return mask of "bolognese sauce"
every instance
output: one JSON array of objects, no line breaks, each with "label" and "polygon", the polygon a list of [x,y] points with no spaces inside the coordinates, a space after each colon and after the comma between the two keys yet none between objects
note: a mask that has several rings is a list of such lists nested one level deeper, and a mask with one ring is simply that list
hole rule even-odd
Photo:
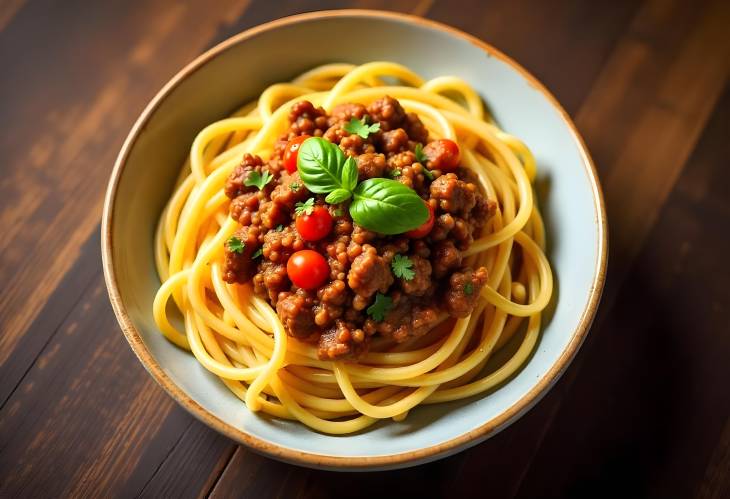
[{"label": "bolognese sauce", "polygon": [[[356,359],[367,352],[370,339],[378,335],[399,343],[427,334],[445,315],[456,318],[469,316],[487,279],[486,267],[470,268],[461,255],[481,232],[497,205],[480,190],[474,174],[460,165],[458,144],[446,139],[429,140],[429,133],[417,114],[407,113],[396,99],[386,96],[366,106],[355,102],[338,105],[329,113],[307,101],[297,102],[290,111],[288,131],[280,137],[269,160],[247,153],[226,181],[225,194],[231,199],[230,214],[241,226],[225,244],[224,279],[229,283],[253,282],[255,292],[270,301],[289,335],[317,345],[320,359]],[[354,159],[357,169],[357,182],[380,178],[393,180],[413,190],[427,206],[428,217],[416,227],[399,234],[386,234],[356,223],[348,210],[351,199],[336,202],[327,195],[310,191],[296,168],[297,152],[310,137],[319,137],[340,148],[345,157]]]}]

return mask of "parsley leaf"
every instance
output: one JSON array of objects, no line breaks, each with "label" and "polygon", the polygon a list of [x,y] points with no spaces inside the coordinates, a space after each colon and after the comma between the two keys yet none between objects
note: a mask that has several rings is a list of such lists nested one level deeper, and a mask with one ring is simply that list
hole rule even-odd
[{"label": "parsley leaf", "polygon": [[435,180],[434,179],[434,176],[432,172],[427,168],[424,166],[423,165],[422,171],[424,175],[425,176],[431,181]]},{"label": "parsley leaf", "polygon": [[252,261],[254,259],[256,259],[262,256],[262,247],[259,247],[253,254],[251,257]]},{"label": "parsley leaf", "polygon": [[307,200],[307,201],[303,203],[298,201],[295,206],[295,215],[309,215],[312,213],[314,206],[314,200],[313,196]]},{"label": "parsley leaf", "polygon": [[251,171],[247,177],[244,181],[244,186],[256,186],[259,190],[263,190],[266,185],[273,180],[273,176],[267,171],[263,173],[263,175],[256,171]]},{"label": "parsley leaf", "polygon": [[434,181],[434,176],[432,172],[426,167],[426,163],[428,159],[427,155],[423,151],[423,145],[420,143],[418,143],[415,148],[414,153],[418,162],[421,163],[423,173],[430,181]]},{"label": "parsley leaf", "polygon": [[228,249],[232,252],[241,254],[244,250],[246,245],[239,238],[235,236],[231,236],[227,242]]},{"label": "parsley leaf", "polygon": [[300,185],[296,182],[294,182],[290,184],[290,190],[293,192],[297,192],[300,187]]},{"label": "parsley leaf", "polygon": [[380,322],[384,319],[386,314],[393,306],[391,298],[387,296],[377,292],[376,296],[375,301],[372,305],[367,308],[367,313],[376,321]]},{"label": "parsley leaf", "polygon": [[468,282],[464,284],[463,289],[464,294],[469,296],[473,294],[473,284],[470,282]]},{"label": "parsley leaf", "polygon": [[396,169],[390,171],[389,174],[390,178],[394,178],[394,179],[400,176],[401,176],[402,172],[401,169],[396,168]]},{"label": "parsley leaf", "polygon": [[394,256],[394,257],[391,263],[392,270],[395,275],[408,281],[412,280],[415,276],[414,270],[412,269],[413,265],[413,261],[406,256],[398,254]]},{"label": "parsley leaf", "polygon": [[277,232],[281,232],[285,229],[284,228],[283,224],[279,224],[275,229]]},{"label": "parsley leaf", "polygon": [[380,130],[380,123],[376,123],[368,126],[365,122],[353,117],[343,128],[348,132],[352,134],[356,134],[364,139],[368,138],[370,133],[374,133]]},{"label": "parsley leaf", "polygon": [[423,145],[419,142],[415,147],[414,153],[418,162],[424,165],[428,159],[426,155],[423,151]]}]

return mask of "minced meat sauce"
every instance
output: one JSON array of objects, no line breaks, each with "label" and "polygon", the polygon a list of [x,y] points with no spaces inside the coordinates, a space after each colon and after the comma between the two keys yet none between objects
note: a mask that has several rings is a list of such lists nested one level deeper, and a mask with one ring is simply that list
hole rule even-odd
[{"label": "minced meat sauce", "polygon": [[[416,114],[405,112],[397,100],[387,96],[366,106],[352,102],[336,106],[330,114],[306,101],[297,102],[290,111],[288,131],[280,137],[269,161],[247,154],[227,179],[224,192],[231,200],[230,215],[242,225],[235,234],[242,244],[237,251],[225,247],[224,279],[229,283],[253,282],[255,293],[269,300],[290,335],[317,345],[320,359],[356,359],[367,351],[370,337],[379,335],[401,342],[424,335],[436,325],[438,317],[444,313],[456,318],[469,316],[487,279],[485,267],[473,269],[462,264],[462,251],[467,249],[495,209],[495,202],[486,199],[478,187],[475,175],[464,167],[447,174],[439,169],[444,151],[437,147],[429,147],[428,131]],[[415,190],[434,211],[433,228],[424,237],[416,238],[405,235],[384,236],[354,224],[347,210],[347,202],[334,206],[325,203],[324,196],[309,192],[296,171],[290,174],[283,166],[284,150],[291,139],[303,135],[322,137],[339,146],[346,155],[356,158],[359,180],[378,177],[392,178]],[[324,256],[329,267],[329,278],[317,289],[306,290],[293,285],[287,274],[287,261],[293,253],[305,249],[315,250]],[[332,218],[332,230],[325,238],[313,242],[307,241],[297,232],[295,205],[314,197],[314,206],[325,206]],[[363,138],[344,129],[352,118],[380,124],[379,130]],[[405,256],[411,261],[409,279],[396,276],[391,265],[396,254]],[[244,183],[252,172],[272,174],[273,180],[260,189]],[[390,305],[379,318],[367,313],[379,294],[388,297]],[[418,162],[416,152],[419,143],[428,156],[424,165]],[[423,174],[426,167],[432,175]]]}]

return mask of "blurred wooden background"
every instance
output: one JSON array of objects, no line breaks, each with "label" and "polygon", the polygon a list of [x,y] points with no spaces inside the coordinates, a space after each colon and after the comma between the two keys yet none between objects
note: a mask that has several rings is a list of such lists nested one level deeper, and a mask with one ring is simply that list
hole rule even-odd
[{"label": "blurred wooden background", "polygon": [[[407,497],[730,497],[730,271],[727,264],[730,251],[730,3],[726,0],[679,1],[473,0],[461,2],[410,0],[334,2],[246,0],[145,1],[5,0],[0,3],[0,283],[0,497],[88,496],[103,497],[377,497],[388,491]],[[207,48],[243,29],[289,14],[334,7],[380,8],[414,13],[451,24],[484,39],[515,58],[549,87],[576,121],[598,166],[607,201],[611,240],[608,284],[595,326],[572,366],[550,394],[521,420],[491,440],[456,456],[417,468],[383,473],[327,473],[289,466],[254,454],[203,426],[175,404],[149,377],[124,341],[108,303],[101,273],[99,224],[103,193],[116,155],[130,127],[146,103],[177,70]]]}]

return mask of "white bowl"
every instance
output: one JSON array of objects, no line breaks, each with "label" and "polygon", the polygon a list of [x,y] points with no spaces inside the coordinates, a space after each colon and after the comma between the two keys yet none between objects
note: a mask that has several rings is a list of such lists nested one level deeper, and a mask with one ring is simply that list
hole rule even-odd
[{"label": "white bowl", "polygon": [[[477,444],[517,419],[545,394],[567,367],[583,341],[596,310],[604,280],[607,255],[605,216],[601,192],[592,162],[570,118],[548,91],[519,65],[489,45],[452,28],[416,17],[375,11],[334,11],[311,13],[278,20],[241,33],[210,50],[181,70],[151,101],[131,131],[119,155],[108,188],[102,226],[102,242],[105,276],[111,302],[128,342],[149,372],[181,405],[206,424],[261,453],[296,464],[327,469],[381,469],[402,467],[436,459]],[[426,78],[451,74],[461,77],[479,91],[502,128],[524,140],[537,157],[540,181],[549,186],[548,195],[539,199],[548,230],[550,258],[558,287],[554,310],[548,318],[533,356],[519,373],[492,392],[466,400],[415,408],[404,422],[383,421],[368,430],[348,436],[323,435],[296,423],[254,414],[190,354],[170,344],[157,330],[151,312],[154,295],[160,283],[154,268],[153,239],[155,225],[196,133],[208,124],[229,114],[240,104],[255,97],[269,84],[286,80],[314,66],[329,62],[362,63],[375,60],[389,60],[405,64]],[[368,43],[339,43],[354,33],[367,33]]]}]

